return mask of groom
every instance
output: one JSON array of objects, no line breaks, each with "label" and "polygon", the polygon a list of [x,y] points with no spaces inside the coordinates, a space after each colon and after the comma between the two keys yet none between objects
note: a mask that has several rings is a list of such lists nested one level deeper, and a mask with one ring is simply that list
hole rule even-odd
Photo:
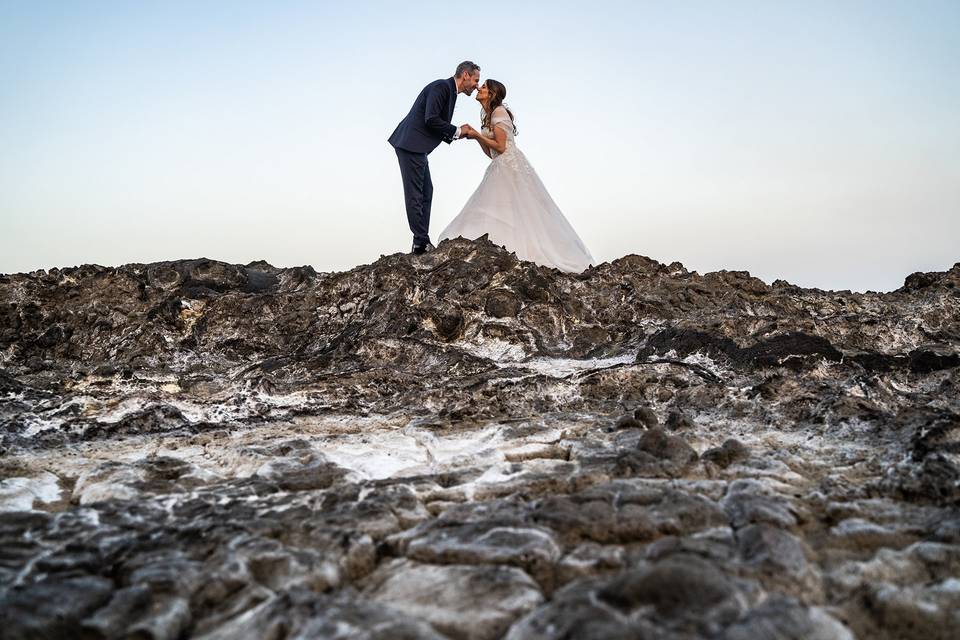
[{"label": "groom", "polygon": [[434,248],[429,238],[429,226],[433,187],[430,175],[427,156],[442,141],[448,143],[466,134],[468,124],[457,127],[450,123],[458,94],[463,93],[470,96],[478,84],[480,67],[471,61],[464,61],[457,66],[454,77],[431,82],[421,91],[408,114],[399,124],[389,139],[389,143],[394,147],[399,161],[409,226],[413,236],[412,254],[420,255]]}]

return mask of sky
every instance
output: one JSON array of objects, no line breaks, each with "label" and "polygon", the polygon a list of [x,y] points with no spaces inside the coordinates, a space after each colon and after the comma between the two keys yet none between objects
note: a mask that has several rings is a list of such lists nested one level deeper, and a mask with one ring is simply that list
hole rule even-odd
[{"label": "sky", "polygon": [[[475,60],[482,75],[504,82],[519,131],[517,141],[553,197],[599,262],[634,253],[699,271],[747,270],[759,278],[830,289],[892,291],[913,271],[946,270],[960,259],[960,3],[955,0],[652,2],[352,2],[135,2],[0,1],[0,274],[92,263],[108,265],[202,257],[237,263],[264,260],[281,267],[309,264],[319,271],[343,270],[410,247],[398,163],[387,139],[425,83],[450,76],[460,60]],[[483,176],[488,160],[472,141],[439,146],[429,157],[435,190],[431,230],[434,237],[456,216]],[[479,124],[479,106],[473,97],[459,96],[453,122]]]}]

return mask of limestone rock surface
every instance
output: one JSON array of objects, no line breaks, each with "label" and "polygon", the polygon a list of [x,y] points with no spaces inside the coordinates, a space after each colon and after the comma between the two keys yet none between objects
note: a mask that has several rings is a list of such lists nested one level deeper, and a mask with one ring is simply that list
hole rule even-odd
[{"label": "limestone rock surface", "polygon": [[193,638],[544,639],[953,638],[960,624],[960,263],[948,271],[910,274],[901,289],[887,293],[809,290],[779,280],[770,285],[738,270],[701,274],[632,254],[572,276],[526,262],[483,239],[447,241],[425,256],[391,255],[341,274],[200,259],[106,267],[95,265],[0,275],[0,627],[4,638]]}]

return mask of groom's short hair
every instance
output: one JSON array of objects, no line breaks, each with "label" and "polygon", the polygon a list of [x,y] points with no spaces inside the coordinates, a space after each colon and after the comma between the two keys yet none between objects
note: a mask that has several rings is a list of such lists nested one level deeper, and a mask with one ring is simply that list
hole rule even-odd
[{"label": "groom's short hair", "polygon": [[480,72],[480,67],[472,61],[464,61],[457,66],[456,71],[454,77],[457,78],[461,76],[464,72],[468,72],[471,76],[476,72]]}]

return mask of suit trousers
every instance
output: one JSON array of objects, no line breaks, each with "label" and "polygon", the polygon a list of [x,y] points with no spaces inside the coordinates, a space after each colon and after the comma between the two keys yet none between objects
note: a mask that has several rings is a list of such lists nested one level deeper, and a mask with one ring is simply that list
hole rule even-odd
[{"label": "suit trousers", "polygon": [[427,154],[407,151],[399,148],[395,148],[400,167],[404,193],[406,210],[410,230],[413,235],[413,245],[418,246],[424,246],[430,242],[429,235],[429,227],[433,188],[428,163]]}]

